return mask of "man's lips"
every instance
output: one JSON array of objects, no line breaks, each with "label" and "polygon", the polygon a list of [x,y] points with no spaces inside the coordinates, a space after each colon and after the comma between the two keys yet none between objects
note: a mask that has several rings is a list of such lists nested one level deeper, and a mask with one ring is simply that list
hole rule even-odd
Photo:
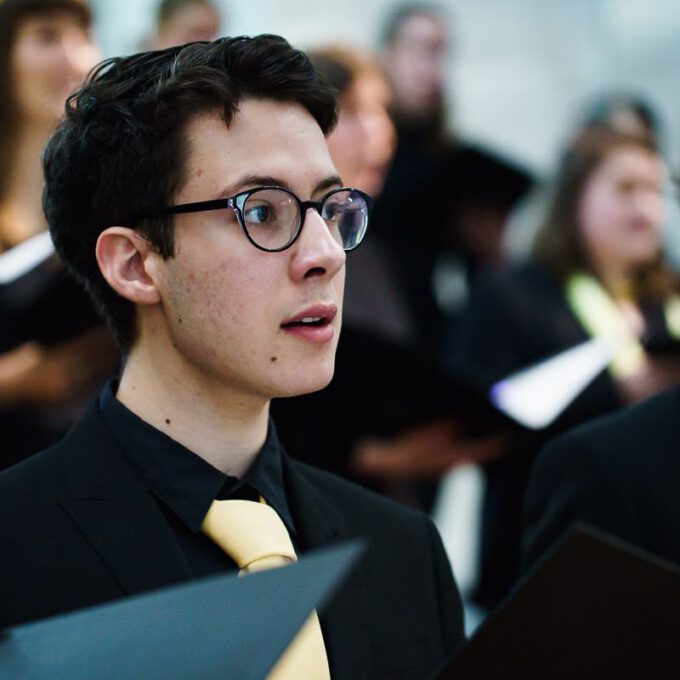
[{"label": "man's lips", "polygon": [[281,328],[285,331],[295,336],[308,341],[318,343],[322,343],[327,342],[333,338],[334,334],[334,330],[332,323],[337,314],[337,307],[334,305],[315,305],[304,310],[296,314],[285,321],[281,324]]},{"label": "man's lips", "polygon": [[327,325],[331,323],[337,314],[337,307],[334,305],[315,305],[304,310],[280,324],[282,328],[304,326],[318,327],[323,325]]}]

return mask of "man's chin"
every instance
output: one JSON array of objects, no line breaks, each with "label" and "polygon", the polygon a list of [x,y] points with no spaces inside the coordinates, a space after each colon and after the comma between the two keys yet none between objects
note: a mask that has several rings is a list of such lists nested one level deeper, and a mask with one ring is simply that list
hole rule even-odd
[{"label": "man's chin", "polygon": [[307,380],[300,379],[286,388],[281,390],[278,394],[274,395],[275,398],[285,398],[301,396],[314,393],[322,390],[329,385],[333,377],[333,371],[324,376],[315,376]]}]

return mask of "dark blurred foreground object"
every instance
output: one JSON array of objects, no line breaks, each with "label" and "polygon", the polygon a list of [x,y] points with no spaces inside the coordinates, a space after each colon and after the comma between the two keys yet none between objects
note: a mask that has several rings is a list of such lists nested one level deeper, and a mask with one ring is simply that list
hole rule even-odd
[{"label": "dark blurred foreground object", "polygon": [[364,549],[359,541],[307,554],[300,561],[280,569],[274,569],[240,578],[234,575],[214,577],[186,585],[175,586],[115,603],[95,607],[0,632],[0,676],[6,679],[36,680],[40,679],[69,680],[96,678],[173,678],[177,680],[214,677],[261,680],[274,665],[312,610],[322,608],[357,562]]},{"label": "dark blurred foreground object", "polygon": [[680,457],[677,450],[680,437],[680,388],[676,387],[633,407],[583,425],[552,441],[539,456],[528,483],[523,520],[523,561],[525,566],[531,565],[576,522],[587,522],[615,536],[680,564]]},{"label": "dark blurred foreground object", "polygon": [[552,680],[580,678],[676,678],[680,669],[680,647],[677,643],[677,631],[680,624],[680,567],[581,524],[555,552],[550,555],[488,620],[437,677],[443,680],[453,677],[457,680],[497,678],[548,678]]}]

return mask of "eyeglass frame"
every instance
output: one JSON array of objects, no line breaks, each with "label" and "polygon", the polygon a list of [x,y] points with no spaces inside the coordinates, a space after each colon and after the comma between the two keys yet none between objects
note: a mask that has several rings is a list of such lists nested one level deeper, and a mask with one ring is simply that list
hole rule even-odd
[{"label": "eyeglass frame", "polygon": [[[350,187],[341,187],[330,191],[323,196],[320,201],[303,201],[291,191],[285,187],[273,185],[257,186],[229,197],[181,204],[167,207],[160,212],[160,216],[165,216],[203,212],[225,209],[231,209],[235,213],[238,223],[249,242],[256,248],[265,252],[281,252],[291,247],[299,237],[302,231],[308,209],[314,209],[323,220],[322,210],[325,203],[332,195],[344,191],[356,192],[365,200],[367,207],[366,226],[358,243],[350,248],[343,247],[344,252],[350,252],[356,249],[363,241],[368,225],[368,219],[373,206],[374,200],[370,195],[358,189]],[[263,190],[279,190],[285,192],[297,202],[299,209],[300,223],[290,241],[281,247],[272,249],[266,248],[256,243],[249,233],[243,217],[242,209],[249,197],[253,194]],[[244,197],[239,206],[236,200]]]}]

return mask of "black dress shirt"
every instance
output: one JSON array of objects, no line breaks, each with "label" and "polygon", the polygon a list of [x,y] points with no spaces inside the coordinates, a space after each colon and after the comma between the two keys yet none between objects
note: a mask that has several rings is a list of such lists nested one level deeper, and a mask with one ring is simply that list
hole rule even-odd
[{"label": "black dress shirt", "polygon": [[110,381],[100,395],[99,406],[102,416],[130,466],[146,485],[168,522],[195,576],[199,577],[237,568],[234,562],[212,541],[200,532],[200,528],[213,500],[237,499],[258,501],[260,496],[279,514],[295,543],[295,527],[286,497],[282,466],[282,448],[273,423],[270,419],[266,441],[245,475],[240,479],[223,473],[170,437],[144,421],[122,404],[115,396],[116,383]]}]

